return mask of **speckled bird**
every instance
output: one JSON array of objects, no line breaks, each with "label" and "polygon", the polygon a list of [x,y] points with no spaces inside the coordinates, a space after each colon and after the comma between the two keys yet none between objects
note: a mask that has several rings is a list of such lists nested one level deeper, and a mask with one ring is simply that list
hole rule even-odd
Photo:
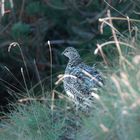
[{"label": "speckled bird", "polygon": [[62,54],[67,57],[68,57],[69,60],[65,70],[64,79],[63,81],[64,89],[66,93],[72,100],[76,105],[78,107],[86,108],[91,106],[94,98],[93,94],[98,92],[97,91],[97,90],[104,85],[102,76],[101,75],[94,67],[91,67],[85,64],[82,60],[78,52],[75,48],[71,47],[67,47]]}]

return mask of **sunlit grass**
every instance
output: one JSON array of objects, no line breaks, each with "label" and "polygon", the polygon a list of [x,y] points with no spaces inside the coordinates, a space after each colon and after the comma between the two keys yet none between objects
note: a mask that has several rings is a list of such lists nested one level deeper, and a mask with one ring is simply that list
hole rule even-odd
[{"label": "sunlit grass", "polygon": [[[140,125],[139,121],[140,115],[140,95],[139,85],[140,87],[139,78],[137,78],[140,77],[138,62],[137,64],[133,62],[132,64],[134,65],[134,69],[127,67],[127,70],[121,70],[120,74],[119,75],[115,74],[112,74],[108,80],[112,81],[112,85],[108,86],[106,90],[102,91],[102,95],[100,95],[100,100],[98,103],[98,107],[94,113],[94,115],[88,118],[84,118],[84,125],[83,125],[81,130],[77,136],[77,140],[79,139],[83,140],[85,139],[92,140],[97,139],[104,140],[102,139],[117,140],[126,140],[139,139],[140,137],[139,129]],[[131,60],[133,61],[137,58],[135,57]]]},{"label": "sunlit grass", "polygon": [[[131,48],[135,48],[133,49],[124,49],[121,47],[127,47],[127,44],[121,44],[118,39],[117,41],[113,43],[119,43],[119,48],[117,48],[119,51],[119,57],[118,59],[117,56],[114,60],[112,53],[112,61],[113,67],[111,71],[106,72],[106,83],[105,88],[104,88],[99,96],[99,100],[97,100],[96,105],[96,111],[93,111],[92,115],[89,117],[83,117],[83,121],[84,125],[82,125],[81,129],[77,135],[76,139],[79,140],[86,140],[84,139],[93,140],[98,140],[96,139],[103,140],[105,139],[110,140],[130,140],[139,139],[140,137],[139,129],[140,125],[139,119],[140,117],[140,71],[139,73],[140,65],[140,52],[139,43],[140,42],[135,39],[140,37],[138,36],[140,35],[134,37],[136,37],[136,38],[132,38],[126,43],[130,42],[134,42],[132,41],[135,40],[135,43],[131,43]],[[111,42],[106,42],[101,45],[97,46],[98,47],[95,52],[95,55],[99,50],[102,55],[104,60],[104,61],[107,65],[107,69],[110,69],[110,64],[109,66],[107,62],[105,57],[104,48],[103,46],[108,44]],[[111,27],[113,26],[111,23]],[[114,32],[114,36],[116,37]],[[124,46],[121,45],[126,45]]]}]

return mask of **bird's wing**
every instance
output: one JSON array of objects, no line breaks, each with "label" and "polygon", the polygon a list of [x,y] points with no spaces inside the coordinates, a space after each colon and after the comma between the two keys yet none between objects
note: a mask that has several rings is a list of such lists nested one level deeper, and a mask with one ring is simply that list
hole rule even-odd
[{"label": "bird's wing", "polygon": [[80,94],[88,95],[92,92],[90,91],[94,91],[96,90],[103,85],[103,81],[101,76],[97,70],[91,67],[84,64],[85,63],[80,63],[80,64],[70,69],[69,70],[69,77],[67,78],[65,78],[65,84],[67,84],[67,87],[73,91],[75,92],[73,93]]},{"label": "bird's wing", "polygon": [[86,83],[89,87],[93,88],[95,87],[99,87],[103,86],[104,83],[103,82],[102,76],[101,75],[96,69],[84,64],[85,63],[82,63],[80,64],[76,67],[80,67],[79,68],[80,75],[79,73],[80,77],[80,79],[85,82],[85,85]]}]

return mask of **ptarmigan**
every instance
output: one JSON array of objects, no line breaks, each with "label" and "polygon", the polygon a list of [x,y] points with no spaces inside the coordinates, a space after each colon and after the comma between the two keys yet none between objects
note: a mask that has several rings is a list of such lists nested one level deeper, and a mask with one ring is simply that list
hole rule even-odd
[{"label": "ptarmigan", "polygon": [[65,70],[64,79],[63,81],[64,89],[66,93],[78,107],[86,108],[91,106],[93,102],[94,97],[93,95],[98,89],[98,88],[103,86],[103,81],[102,77],[98,71],[96,69],[89,66],[84,63],[80,57],[80,56],[76,49],[72,47],[67,47],[62,54],[69,58],[69,60],[67,66]]}]

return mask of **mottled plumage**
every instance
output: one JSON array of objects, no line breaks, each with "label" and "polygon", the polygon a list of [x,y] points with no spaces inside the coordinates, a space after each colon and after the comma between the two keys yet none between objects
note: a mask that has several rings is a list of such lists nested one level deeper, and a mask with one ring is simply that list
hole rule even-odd
[{"label": "mottled plumage", "polygon": [[64,55],[69,58],[69,60],[67,66],[65,70],[64,81],[63,80],[64,85],[64,89],[68,96],[72,97],[71,98],[75,103],[76,104],[83,107],[91,106],[91,105],[93,101],[92,99],[94,98],[91,93],[95,93],[98,89],[100,87],[103,85],[103,81],[101,76],[99,72],[96,69],[89,66],[84,63],[80,57],[80,56],[76,49],[72,47],[69,47],[64,50],[63,55]]}]

